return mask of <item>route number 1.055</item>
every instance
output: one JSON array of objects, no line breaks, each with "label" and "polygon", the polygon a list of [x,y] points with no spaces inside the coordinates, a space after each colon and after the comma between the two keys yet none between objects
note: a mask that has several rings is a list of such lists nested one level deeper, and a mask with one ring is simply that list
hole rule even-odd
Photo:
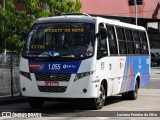
[{"label": "route number 1.055", "polygon": [[60,69],[60,64],[48,64],[49,71],[50,70],[60,70],[61,68]]}]

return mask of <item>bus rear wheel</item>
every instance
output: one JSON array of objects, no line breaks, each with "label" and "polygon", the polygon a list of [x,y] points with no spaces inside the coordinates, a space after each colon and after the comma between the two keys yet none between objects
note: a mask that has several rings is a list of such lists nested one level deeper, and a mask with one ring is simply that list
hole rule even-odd
[{"label": "bus rear wheel", "polygon": [[33,97],[29,97],[28,100],[30,106],[35,109],[39,109],[42,108],[43,105],[45,100],[43,99],[45,98],[39,98]]},{"label": "bus rear wheel", "polygon": [[105,90],[103,85],[101,84],[99,92],[99,97],[98,98],[94,98],[92,101],[92,103],[93,109],[97,109],[96,110],[100,109],[104,106],[105,102],[105,96],[106,98],[105,94]]},{"label": "bus rear wheel", "polygon": [[136,100],[138,97],[138,82],[136,81],[135,85],[135,89],[133,91],[125,92],[127,93],[122,93],[122,97],[123,99],[132,100]]}]

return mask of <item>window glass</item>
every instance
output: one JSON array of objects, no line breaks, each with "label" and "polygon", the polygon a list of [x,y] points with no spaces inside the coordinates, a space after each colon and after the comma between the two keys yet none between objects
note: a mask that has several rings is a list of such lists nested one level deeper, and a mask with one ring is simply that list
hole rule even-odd
[{"label": "window glass", "polygon": [[109,45],[110,55],[117,55],[118,54],[117,43],[115,35],[114,27],[110,25],[106,25],[108,31],[108,35]]},{"label": "window glass", "polygon": [[[102,39],[102,38],[100,35],[98,38],[97,52],[97,57],[98,59],[108,55],[107,44],[106,39]],[[104,27],[103,23],[100,23],[99,26],[99,31],[100,29],[100,28]]]},{"label": "window glass", "polygon": [[99,39],[98,42],[97,54],[97,58],[102,58],[100,57],[107,56],[108,55],[107,46],[106,39]]},{"label": "window glass", "polygon": [[141,31],[142,32],[139,32],[141,44],[141,53],[144,54],[148,54],[149,53],[148,48],[147,40],[146,35],[146,33]]},{"label": "window glass", "polygon": [[61,60],[63,59],[67,57],[67,58],[74,59],[84,59],[93,56],[94,51],[95,33],[95,24],[83,23],[45,23],[43,24],[35,24],[32,28],[25,42],[25,45],[23,51],[23,56],[33,58],[43,58],[46,60],[51,59],[49,58],[57,59],[57,55]]},{"label": "window glass", "polygon": [[139,32],[140,36],[141,43],[142,42],[148,43],[147,42],[147,40],[145,32]]},{"label": "window glass", "polygon": [[118,40],[125,40],[124,31],[124,29],[122,28],[116,27],[117,34]]},{"label": "window glass", "polygon": [[135,30],[133,30],[133,36],[134,42],[135,54],[141,54],[141,46],[140,41],[139,32]]},{"label": "window glass", "polygon": [[126,40],[129,41],[133,41],[132,37],[131,30],[127,29],[125,29]]},{"label": "window glass", "polygon": [[133,33],[133,37],[134,41],[140,42],[138,41],[140,41],[139,38],[138,32],[134,30]]},{"label": "window glass", "polygon": [[134,44],[133,40],[132,31],[129,29],[125,29],[125,33],[126,43],[127,54],[134,54],[135,52],[134,48]]},{"label": "window glass", "polygon": [[114,29],[114,27],[112,26],[106,25],[108,32],[108,39],[112,40],[116,40]]},{"label": "window glass", "polygon": [[140,53],[141,48],[139,47],[141,47],[139,42],[135,42],[135,52],[136,54],[140,54],[141,52]]},{"label": "window glass", "polygon": [[125,39],[124,28],[116,27],[117,36],[118,38],[119,50],[120,54],[127,54],[126,41]]},{"label": "window glass", "polygon": [[125,41],[119,41],[119,50],[120,54],[127,54],[126,44]]},{"label": "window glass", "polygon": [[134,54],[134,42],[127,42],[128,54]]}]

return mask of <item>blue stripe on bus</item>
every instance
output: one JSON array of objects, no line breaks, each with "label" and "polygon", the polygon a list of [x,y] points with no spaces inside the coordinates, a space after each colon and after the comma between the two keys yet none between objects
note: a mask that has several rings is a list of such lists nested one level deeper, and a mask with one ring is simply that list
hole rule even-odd
[{"label": "blue stripe on bus", "polygon": [[135,80],[134,82],[136,76],[134,76],[138,73],[140,73],[141,77],[140,75],[140,87],[141,87],[148,84],[150,82],[149,67],[150,67],[148,62],[149,58],[149,56],[127,56],[126,59],[125,67],[124,71],[124,75],[121,87],[121,91],[120,91],[121,93],[126,91],[130,91],[134,89],[134,84]]},{"label": "blue stripe on bus", "polygon": [[29,61],[29,69],[31,73],[77,73],[78,70],[80,66],[81,62],[82,61],[67,62],[41,62]]}]

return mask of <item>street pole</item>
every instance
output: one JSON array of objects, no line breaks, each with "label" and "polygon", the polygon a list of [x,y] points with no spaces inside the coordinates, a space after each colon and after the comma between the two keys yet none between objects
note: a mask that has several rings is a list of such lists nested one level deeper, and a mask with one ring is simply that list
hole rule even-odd
[{"label": "street pole", "polygon": [[[5,0],[3,0],[3,4],[2,2],[3,6],[3,7],[5,11],[5,5],[6,7],[5,2]],[[5,42],[5,49],[4,53],[6,54],[6,39]],[[5,29],[5,28],[4,27],[4,29]]]},{"label": "street pole", "polygon": [[137,0],[134,0],[135,12],[135,25],[137,25],[137,21],[138,15],[137,16],[138,11],[137,4]]},{"label": "street pole", "polygon": [[14,97],[13,92],[13,51],[11,51],[10,58],[10,66],[11,78],[11,96]]},{"label": "street pole", "polygon": [[62,4],[63,0],[60,0],[61,4],[61,15],[62,13]]},{"label": "street pole", "polygon": [[3,0],[3,7],[5,10],[5,0]]}]

